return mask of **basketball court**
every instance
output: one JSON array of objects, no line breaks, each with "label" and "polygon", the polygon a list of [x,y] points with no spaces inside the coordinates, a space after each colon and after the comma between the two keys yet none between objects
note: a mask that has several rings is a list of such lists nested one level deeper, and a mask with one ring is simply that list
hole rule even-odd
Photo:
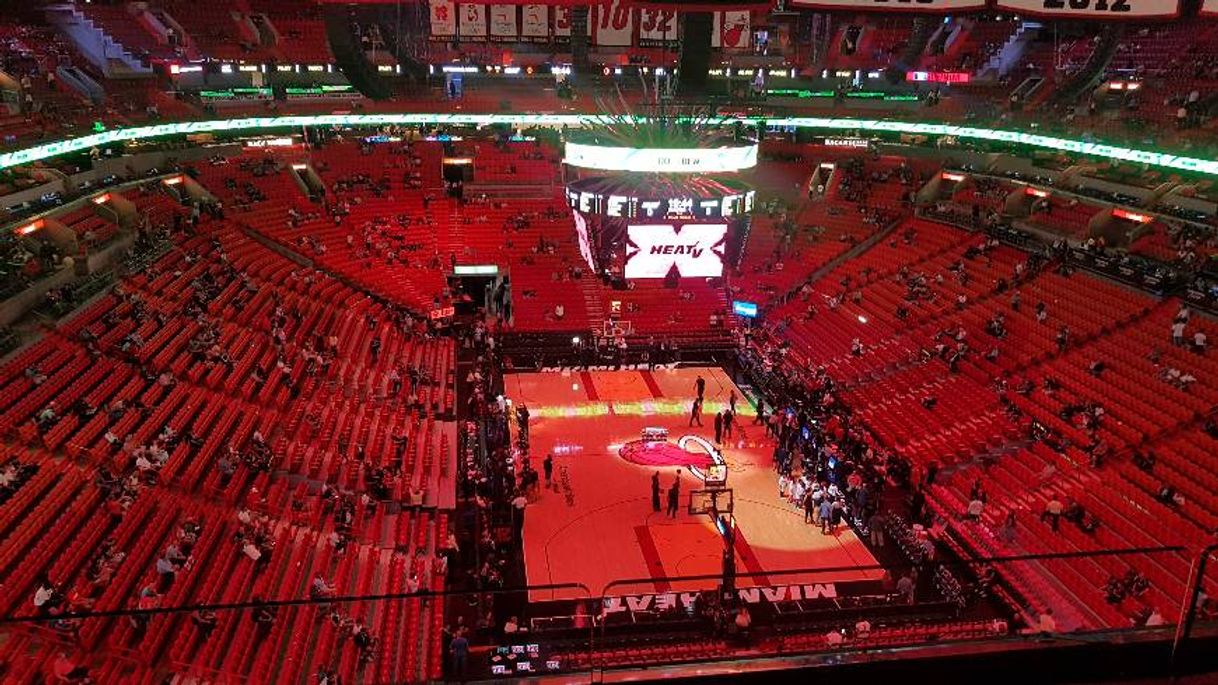
[{"label": "basketball court", "polygon": [[[537,469],[547,452],[554,454],[554,489],[543,489],[527,509],[523,534],[526,575],[529,585],[580,583],[594,596],[712,589],[716,580],[678,581],[651,580],[607,587],[612,581],[721,574],[723,544],[710,516],[689,514],[690,492],[705,487],[686,467],[633,464],[618,455],[622,444],[639,439],[644,428],[666,428],[672,441],[689,434],[714,441],[714,414],[727,406],[730,391],[737,393],[738,424],[733,436],[720,446],[728,467],[727,487],[732,490],[736,528],[737,573],[761,573],[758,577],[739,577],[739,587],[878,580],[880,571],[857,569],[877,562],[848,526],[829,536],[804,521],[803,511],[779,498],[771,457],[774,446],[760,425],[753,426],[754,412],[727,375],[719,368],[684,368],[641,371],[545,372],[507,375],[505,392],[516,406],[526,405],[530,412],[530,448]],[[702,427],[687,425],[698,375],[706,380]],[[681,469],[681,509],[674,519],[664,513],[667,491]],[[581,590],[531,591],[530,601],[573,599],[588,596]],[[651,476],[660,470],[661,512],[652,511]],[[848,569],[792,575],[769,575],[786,569]]]}]

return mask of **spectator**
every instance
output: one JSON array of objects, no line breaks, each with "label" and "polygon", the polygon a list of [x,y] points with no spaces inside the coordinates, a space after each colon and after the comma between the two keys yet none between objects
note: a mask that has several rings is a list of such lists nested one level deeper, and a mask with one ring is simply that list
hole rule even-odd
[{"label": "spectator", "polygon": [[1047,520],[1055,533],[1059,528],[1059,521],[1062,515],[1064,507],[1063,504],[1055,495],[1046,505],[1041,515],[1042,522]]}]

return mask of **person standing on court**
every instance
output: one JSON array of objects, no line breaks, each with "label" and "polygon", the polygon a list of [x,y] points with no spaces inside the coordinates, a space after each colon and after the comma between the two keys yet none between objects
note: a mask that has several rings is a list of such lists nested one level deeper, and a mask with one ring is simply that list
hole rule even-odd
[{"label": "person standing on court", "polygon": [[674,481],[667,494],[667,508],[666,515],[671,518],[676,518],[679,504],[679,481]]},{"label": "person standing on court", "polygon": [[702,410],[702,397],[697,397],[693,402],[691,409],[691,413],[689,422],[689,426],[693,426],[695,421],[700,428],[703,425],[701,420]]},{"label": "person standing on court", "polygon": [[452,657],[452,677],[462,683],[466,682],[466,673],[469,650],[469,643],[463,632],[458,632],[450,644],[450,653]]},{"label": "person standing on court", "polygon": [[724,419],[725,421],[724,413],[721,411],[716,413],[714,420],[714,427],[715,443],[718,444],[722,442],[724,427]]},{"label": "person standing on court", "polygon": [[736,413],[736,405],[737,397],[736,393],[734,389],[731,389],[729,396],[729,410],[732,414]]},{"label": "person standing on court", "polygon": [[696,379],[695,384],[695,388],[697,396],[699,400],[703,399],[704,395],[706,382],[704,378],[699,374]]},{"label": "person standing on court", "polygon": [[660,480],[660,475],[659,471],[655,471],[651,479],[651,493],[652,507],[654,512],[659,512],[661,508],[660,489],[661,491]]},{"label": "person standing on court", "polygon": [[732,429],[734,413],[734,410],[730,409],[723,413],[723,434],[730,439],[732,436]]},{"label": "person standing on court", "polygon": [[543,461],[543,468],[546,488],[550,489],[552,485],[553,465],[553,457],[552,453],[548,453]]},{"label": "person standing on court", "polygon": [[833,508],[829,498],[827,497],[820,502],[819,509],[819,513],[822,531],[822,535],[829,535],[831,531]]}]

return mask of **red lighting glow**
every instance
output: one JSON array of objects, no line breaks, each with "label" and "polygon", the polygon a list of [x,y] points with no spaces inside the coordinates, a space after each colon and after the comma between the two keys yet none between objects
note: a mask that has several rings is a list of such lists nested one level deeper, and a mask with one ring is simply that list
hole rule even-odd
[{"label": "red lighting glow", "polygon": [[1113,208],[1113,215],[1114,217],[1142,224],[1153,222],[1153,217],[1143,214],[1132,212],[1119,208]]}]

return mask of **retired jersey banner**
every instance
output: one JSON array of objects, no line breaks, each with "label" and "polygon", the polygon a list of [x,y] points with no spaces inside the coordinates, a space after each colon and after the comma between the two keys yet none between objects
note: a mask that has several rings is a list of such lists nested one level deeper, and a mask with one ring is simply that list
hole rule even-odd
[{"label": "retired jersey banner", "polygon": [[521,36],[528,39],[549,38],[549,6],[542,4],[527,4],[522,6]]},{"label": "retired jersey banner", "polygon": [[497,38],[515,38],[517,34],[517,5],[505,4],[491,4],[490,9],[490,36]]},{"label": "retired jersey banner", "polygon": [[602,2],[594,7],[594,43],[599,46],[631,46],[633,42],[633,8],[623,0],[612,0],[608,2]]},{"label": "retired jersey banner", "polygon": [[676,11],[667,9],[662,9],[648,6],[639,9],[639,47],[665,47],[675,44],[678,37]]},{"label": "retired jersey banner", "polygon": [[[1122,19],[1171,18],[1179,15],[1180,0],[997,0],[995,7],[1023,14],[1039,16],[1103,20]],[[1208,1],[1203,11],[1215,9],[1212,1]]]},{"label": "retired jersey banner", "polygon": [[985,0],[789,0],[788,6],[797,8],[871,10],[889,11],[940,12],[944,13],[986,9],[987,4]]},{"label": "retired jersey banner", "polygon": [[430,17],[431,35],[437,37],[446,37],[456,35],[456,8],[453,0],[430,0]]},{"label": "retired jersey banner", "polygon": [[483,4],[468,4],[464,3],[459,5],[459,30],[461,38],[485,38],[487,34],[487,6]]},{"label": "retired jersey banner", "polygon": [[727,49],[739,49],[748,48],[751,42],[750,15],[748,11],[715,12],[711,40],[712,47],[721,47]]}]

